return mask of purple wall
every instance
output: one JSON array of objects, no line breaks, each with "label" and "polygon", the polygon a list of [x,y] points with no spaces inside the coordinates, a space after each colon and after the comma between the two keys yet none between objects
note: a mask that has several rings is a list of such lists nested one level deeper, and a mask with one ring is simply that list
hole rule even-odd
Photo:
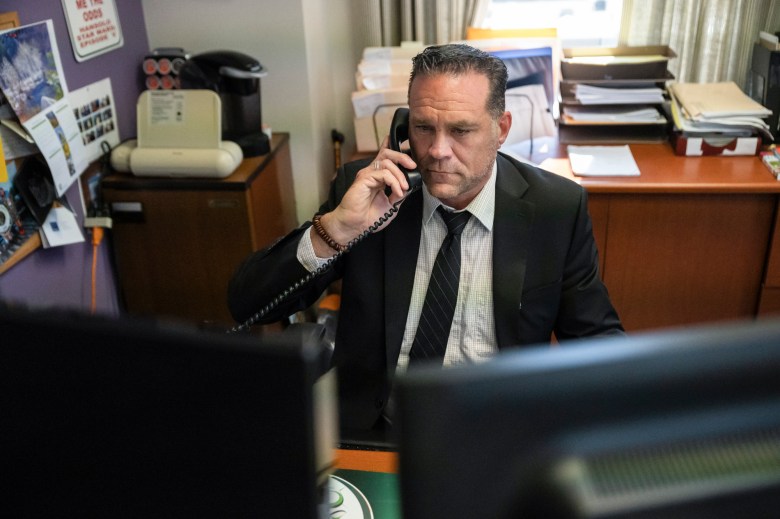
[{"label": "purple wall", "polygon": [[[25,25],[52,19],[68,90],[74,90],[110,76],[116,106],[120,140],[135,137],[136,129],[135,106],[142,84],[141,62],[149,50],[141,0],[115,0],[124,41],[122,47],[80,63],[75,60],[61,0],[0,0],[0,12],[17,11],[21,24]],[[91,303],[91,277],[92,245],[88,242],[49,249],[39,249],[0,276],[0,299],[38,307],[55,306],[88,310]],[[110,240],[104,240],[99,254],[97,281],[97,312],[115,314],[119,312],[118,296],[109,252]],[[75,182],[65,195],[82,219],[78,186]]]}]

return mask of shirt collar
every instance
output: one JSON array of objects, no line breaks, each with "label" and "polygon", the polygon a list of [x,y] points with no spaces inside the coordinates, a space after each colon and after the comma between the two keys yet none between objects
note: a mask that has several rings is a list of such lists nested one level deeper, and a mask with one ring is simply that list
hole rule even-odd
[{"label": "shirt collar", "polygon": [[[497,165],[495,160],[489,180],[482,189],[466,208],[488,231],[492,231],[495,208],[495,188],[497,172]],[[439,205],[444,205],[436,198],[430,194],[425,184],[423,184],[423,224],[428,222]]]}]

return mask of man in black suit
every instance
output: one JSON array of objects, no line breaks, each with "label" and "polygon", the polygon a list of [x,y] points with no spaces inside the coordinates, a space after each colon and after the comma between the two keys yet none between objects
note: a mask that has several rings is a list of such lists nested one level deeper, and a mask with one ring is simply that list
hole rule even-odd
[{"label": "man in black suit", "polygon": [[[338,370],[341,425],[368,430],[387,419],[393,377],[397,371],[407,369],[433,263],[447,230],[436,206],[443,205],[447,211],[468,210],[471,214],[461,236],[460,288],[443,359],[435,361],[446,366],[484,360],[504,348],[550,342],[553,334],[558,341],[598,335],[623,334],[622,326],[599,276],[597,253],[584,189],[570,180],[517,161],[497,151],[511,130],[511,113],[505,111],[506,68],[501,60],[462,44],[428,47],[414,59],[409,88],[409,139],[411,155],[382,146],[374,159],[344,164],[333,181],[328,199],[312,220],[267,249],[252,254],[239,268],[229,286],[229,305],[234,318],[240,323],[345,247],[401,200],[398,211],[376,230],[334,261],[332,268],[291,293],[260,322],[274,322],[312,305],[332,282],[341,278],[341,302],[333,362]],[[403,199],[410,185],[399,167],[420,170],[425,186]]]}]

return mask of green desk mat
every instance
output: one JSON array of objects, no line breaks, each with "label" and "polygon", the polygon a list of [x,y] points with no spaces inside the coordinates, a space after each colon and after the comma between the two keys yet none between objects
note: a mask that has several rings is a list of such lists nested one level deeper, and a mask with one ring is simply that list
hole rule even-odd
[{"label": "green desk mat", "polygon": [[331,518],[336,519],[401,519],[400,500],[397,474],[340,469],[335,472],[330,484]]}]

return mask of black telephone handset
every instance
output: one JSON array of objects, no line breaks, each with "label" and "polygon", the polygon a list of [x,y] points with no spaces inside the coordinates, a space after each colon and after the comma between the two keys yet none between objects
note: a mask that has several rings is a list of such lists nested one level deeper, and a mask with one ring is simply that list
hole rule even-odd
[{"label": "black telephone handset", "polygon": [[[347,253],[358,243],[374,232],[396,213],[404,199],[402,198],[394,203],[390,209],[356,238],[347,244],[344,250],[338,252],[315,271],[311,272],[279,294],[265,306],[246,321],[230,329],[227,333],[233,333],[241,331],[248,331],[250,327],[261,319],[293,293],[293,292],[325,272],[331,267],[338,258]],[[391,148],[400,152],[400,144],[408,140],[409,114],[409,108],[398,108],[395,113],[391,123],[389,140]],[[409,186],[406,196],[422,187],[422,177],[418,171],[410,170],[399,166],[402,172],[406,175]]]},{"label": "black telephone handset", "polygon": [[[401,151],[400,145],[409,138],[409,108],[398,108],[394,114],[391,123],[389,138],[390,140],[390,148],[396,151]],[[409,170],[399,165],[399,167],[406,177],[409,184],[409,192],[414,191],[420,187],[422,183],[422,177],[418,170]]]}]

